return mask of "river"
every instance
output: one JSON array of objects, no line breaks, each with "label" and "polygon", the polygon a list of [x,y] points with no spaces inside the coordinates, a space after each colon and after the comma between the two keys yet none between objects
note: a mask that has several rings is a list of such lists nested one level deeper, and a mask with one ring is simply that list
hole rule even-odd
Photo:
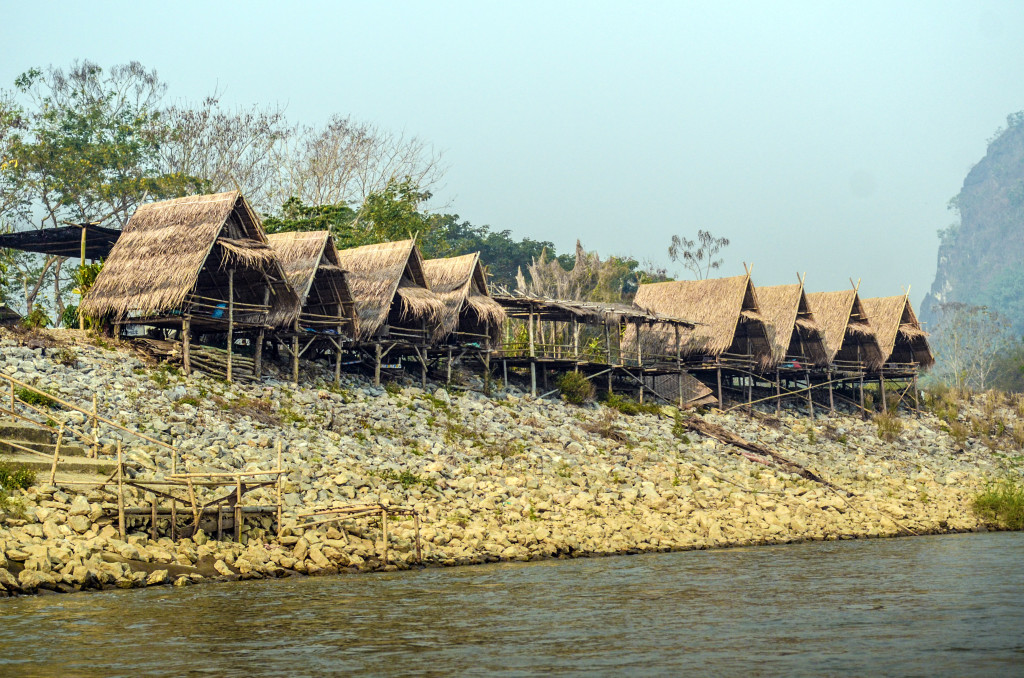
[{"label": "river", "polygon": [[0,675],[192,675],[229,676],[366,674],[371,675],[720,675],[773,676],[804,675],[993,676],[1024,675],[1024,533],[991,533],[880,540],[863,540],[372,574],[233,583],[0,600]]}]

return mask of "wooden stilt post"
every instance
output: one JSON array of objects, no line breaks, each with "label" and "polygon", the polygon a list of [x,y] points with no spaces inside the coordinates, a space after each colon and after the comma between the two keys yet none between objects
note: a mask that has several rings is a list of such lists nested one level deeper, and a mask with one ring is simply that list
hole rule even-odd
[{"label": "wooden stilt post", "polygon": [[226,380],[230,383],[233,377],[233,362],[232,358],[233,354],[234,328],[234,268],[228,269],[228,319],[226,369]]},{"label": "wooden stilt post", "polygon": [[[262,365],[263,351],[265,339],[266,326],[261,324],[257,334],[254,358],[254,377],[259,381],[262,377]],[[269,286],[264,289],[263,307],[269,307],[270,295],[270,288]]]},{"label": "wooden stilt post", "polygon": [[117,447],[117,472],[118,494],[118,526],[120,539],[124,540],[126,536],[125,515],[124,499],[123,476],[122,444],[118,440]]},{"label": "wooden stilt post", "polygon": [[643,359],[640,332],[640,324],[639,321],[634,323],[636,338],[636,347],[638,370],[640,381],[638,397],[638,402],[643,403],[644,395],[644,376]]},{"label": "wooden stilt post", "polygon": [[[177,500],[172,498],[171,507],[171,529],[170,527],[172,541],[177,540],[177,527],[176,523],[177,515]],[[177,473],[177,464],[178,452],[176,447],[173,447],[171,453],[171,466],[172,474]]]},{"label": "wooden stilt post", "polygon": [[334,382],[335,386],[340,386],[340,381],[342,357],[342,341],[341,336],[342,330],[342,326],[338,324],[337,331],[337,337],[335,341],[335,359]]},{"label": "wooden stilt post", "polygon": [[724,403],[722,383],[722,379],[721,366],[719,365],[716,369],[717,384],[718,392],[718,396],[719,410],[724,409]]},{"label": "wooden stilt post", "polygon": [[453,354],[451,349],[448,349],[447,354],[446,386],[451,384],[452,370],[452,356]]},{"label": "wooden stilt post", "polygon": [[[279,542],[282,536],[283,527],[282,523],[283,519],[283,505],[282,501],[283,489],[283,473],[280,473],[277,478],[276,495],[277,521],[277,535]],[[283,471],[282,458],[282,443],[278,439],[277,446],[277,470]]]},{"label": "wooden stilt post", "polygon": [[530,307],[528,326],[529,351],[530,361],[531,383],[531,395],[536,398],[537,392],[536,357],[534,331],[534,311],[532,303]]},{"label": "wooden stilt post", "polygon": [[293,323],[293,334],[291,342],[292,362],[292,380],[297,386],[299,383],[299,336],[300,326],[297,317]]},{"label": "wooden stilt post", "polygon": [[93,393],[92,402],[92,434],[93,442],[91,452],[92,459],[98,457],[99,440],[98,425],[98,411],[97,396]]},{"label": "wooden stilt post", "polygon": [[881,404],[881,408],[883,413],[887,413],[887,407],[885,385],[885,380],[884,375],[880,370],[879,379],[879,389]]},{"label": "wooden stilt post", "polygon": [[491,371],[489,342],[485,342],[484,353],[483,357],[484,365],[484,386],[485,394],[489,396],[491,395]]},{"label": "wooden stilt post", "polygon": [[607,365],[609,369],[607,377],[607,390],[609,395],[611,395],[613,391],[613,375],[612,366],[613,366],[611,345],[610,330],[608,323],[608,319],[607,316],[604,320],[604,334],[606,355]]},{"label": "wooden stilt post", "polygon": [[920,409],[920,393],[918,387],[918,378],[916,368],[913,377],[912,387],[914,392],[915,415],[919,419],[921,414]]},{"label": "wooden stilt post", "polygon": [[55,477],[58,465],[59,457],[63,441],[65,428],[65,424],[63,421],[60,425],[58,436],[55,447],[50,476],[49,477],[49,484],[52,485],[55,483]]},{"label": "wooden stilt post", "polygon": [[502,359],[503,377],[503,385],[504,389],[508,390],[508,379],[507,364],[507,360]]},{"label": "wooden stilt post", "polygon": [[674,330],[676,354],[677,378],[677,390],[678,406],[681,410],[683,406],[683,374],[681,362],[681,355],[680,334],[678,325],[674,325]]},{"label": "wooden stilt post", "polygon": [[777,416],[781,416],[781,378],[780,371],[777,367],[776,372],[776,378],[775,382],[776,390],[776,412]]},{"label": "wooden stilt post", "polygon": [[421,366],[421,387],[426,390],[427,384],[427,363],[425,353],[426,349],[425,348],[421,351],[417,349],[417,355],[419,359]]},{"label": "wooden stilt post", "polygon": [[156,494],[152,494],[150,502],[151,504],[151,538],[154,543],[157,539],[157,498]]},{"label": "wooden stilt post", "polygon": [[374,350],[375,348],[374,378],[374,385],[379,387],[381,383],[381,372],[382,352],[382,348],[379,340],[375,342]]},{"label": "wooden stilt post", "polygon": [[235,540],[237,543],[241,543],[242,526],[242,509],[241,505],[242,499],[242,489],[241,474],[236,477],[236,500],[234,508],[234,524]]},{"label": "wooden stilt post", "polygon": [[865,405],[864,382],[863,371],[861,371],[859,377],[859,402],[861,410],[861,414],[862,418],[867,419],[867,413]]},{"label": "wooden stilt post", "polygon": [[13,415],[15,412],[15,401],[16,403],[15,394],[15,389],[13,381],[9,382],[10,389],[9,393],[10,403],[10,410]]},{"label": "wooden stilt post", "polygon": [[805,371],[807,387],[807,395],[809,414],[810,418],[813,420],[814,416],[813,391],[812,377],[809,369]]},{"label": "wooden stilt post", "polygon": [[182,357],[184,374],[188,377],[191,373],[191,340],[190,315],[185,315],[182,321]]},{"label": "wooden stilt post", "polygon": [[574,317],[572,321],[573,342],[574,371],[579,372],[579,361],[580,357],[579,352],[579,338],[580,328],[578,322]]},{"label": "wooden stilt post", "polygon": [[422,556],[420,534],[420,519],[418,513],[414,513],[415,537],[415,543],[417,563],[422,563]]}]

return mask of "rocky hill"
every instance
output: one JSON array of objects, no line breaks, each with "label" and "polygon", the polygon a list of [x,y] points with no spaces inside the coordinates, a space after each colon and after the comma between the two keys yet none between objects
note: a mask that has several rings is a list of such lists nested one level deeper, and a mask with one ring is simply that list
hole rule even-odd
[{"label": "rocky hill", "polygon": [[972,168],[965,179],[961,191],[951,202],[951,208],[959,213],[960,221],[941,232],[936,277],[920,308],[920,318],[931,325],[936,321],[935,304],[955,301],[978,305],[986,305],[1009,317],[1017,335],[1024,333],[1024,268],[1020,265],[1024,256],[1024,111],[1008,116],[1007,125],[990,143],[985,157]]}]

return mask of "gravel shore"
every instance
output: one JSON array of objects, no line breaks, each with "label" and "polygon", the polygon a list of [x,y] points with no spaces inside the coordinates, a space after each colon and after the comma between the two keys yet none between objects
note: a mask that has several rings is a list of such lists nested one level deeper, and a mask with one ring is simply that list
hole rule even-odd
[{"label": "gravel shore", "polygon": [[[75,342],[73,360],[51,348],[28,348],[11,335],[0,335],[0,371],[74,402],[87,403],[96,393],[100,413],[138,431],[175,444],[180,451],[179,469],[208,472],[270,469],[277,465],[277,442],[284,447],[284,531],[280,541],[269,518],[248,521],[241,544],[215,541],[204,533],[176,542],[148,537],[148,525],[131,523],[126,541],[117,538],[114,488],[83,490],[40,485],[17,494],[0,523],[0,594],[192,583],[219,578],[252,578],[384,569],[378,522],[362,519],[302,530],[296,527],[298,512],[335,506],[378,503],[415,509],[422,518],[423,563],[428,566],[722,547],[812,540],[877,537],[975,530],[987,527],[971,510],[971,499],[989,479],[1002,476],[1015,460],[977,438],[955,441],[935,416],[902,416],[902,430],[893,442],[881,440],[876,423],[846,414],[819,414],[813,421],[801,410],[784,409],[782,415],[708,412],[701,417],[814,471],[841,491],[760,462],[761,458],[678,426],[674,411],[627,416],[603,405],[573,406],[557,400],[536,400],[511,387],[484,397],[478,379],[464,376],[466,390],[406,387],[375,388],[358,378],[346,377],[340,389],[331,386],[328,371],[306,373],[307,389],[274,379],[257,385],[228,384],[199,374],[188,378],[149,364],[123,348],[97,346],[76,332],[53,332],[59,341]],[[170,470],[166,452],[111,429],[103,433],[104,457],[122,440],[131,475],[159,480]],[[389,523],[390,568],[416,567],[412,521]],[[254,490],[251,503],[274,503],[272,491]],[[998,413],[1013,425],[1019,414],[1008,401]],[[132,489],[127,505],[149,506],[148,498]]]}]

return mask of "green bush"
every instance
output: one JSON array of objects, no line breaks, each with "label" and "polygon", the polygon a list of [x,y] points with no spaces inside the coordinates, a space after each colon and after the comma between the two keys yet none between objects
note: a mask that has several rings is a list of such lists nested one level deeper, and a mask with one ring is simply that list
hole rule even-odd
[{"label": "green bush", "polygon": [[384,388],[386,392],[390,395],[398,395],[402,393],[402,387],[397,383],[393,381],[389,381],[384,384]]},{"label": "green bush", "polygon": [[997,523],[1006,529],[1015,530],[1024,529],[1024,484],[1009,478],[990,484],[985,490],[974,498],[973,506],[975,511],[982,517]]},{"label": "green bush", "polygon": [[79,323],[78,305],[70,304],[65,307],[60,319],[61,326],[68,329],[78,329]]},{"label": "green bush", "polygon": [[576,372],[567,372],[560,377],[557,384],[560,393],[565,400],[570,403],[576,405],[582,405],[593,401],[596,393],[595,387],[582,373]]},{"label": "green bush", "polygon": [[44,394],[35,391],[25,387],[21,387],[15,391],[16,398],[28,404],[46,408],[53,409],[57,407],[56,401]]},{"label": "green bush", "polygon": [[878,437],[885,442],[893,442],[898,438],[903,429],[902,421],[894,414],[887,413],[885,414],[877,414],[874,418],[877,427]]},{"label": "green bush", "polygon": [[618,411],[623,414],[634,416],[642,413],[653,414],[661,414],[661,406],[651,403],[640,403],[630,398],[613,394],[609,394],[604,401],[605,405]]},{"label": "green bush", "polygon": [[0,488],[6,491],[11,491],[17,489],[26,489],[35,484],[36,476],[35,472],[27,468],[20,466],[14,466],[5,462],[0,462]]},{"label": "green bush", "polygon": [[52,321],[43,308],[37,306],[29,314],[22,318],[22,323],[26,328],[35,329],[44,328],[52,324]]}]

